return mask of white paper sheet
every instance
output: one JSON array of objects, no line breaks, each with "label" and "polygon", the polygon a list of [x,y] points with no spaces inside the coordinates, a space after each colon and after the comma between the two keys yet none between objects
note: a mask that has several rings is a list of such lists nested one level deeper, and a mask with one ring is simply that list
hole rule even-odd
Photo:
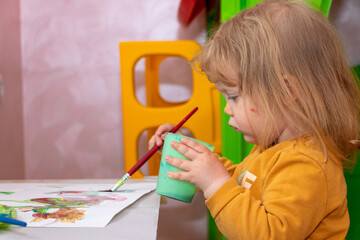
[{"label": "white paper sheet", "polygon": [[112,187],[107,184],[67,184],[45,183],[30,183],[20,184],[14,183],[4,184],[0,184],[0,204],[13,207],[17,210],[17,219],[26,222],[28,227],[105,227],[117,213],[131,204],[145,194],[156,189],[156,182],[148,182],[146,183],[137,183],[125,184],[115,192],[99,192],[99,190],[106,190]]}]

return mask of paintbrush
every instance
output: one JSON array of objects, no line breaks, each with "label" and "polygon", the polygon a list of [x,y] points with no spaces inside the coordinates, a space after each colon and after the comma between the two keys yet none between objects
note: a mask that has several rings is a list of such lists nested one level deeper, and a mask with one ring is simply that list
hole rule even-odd
[{"label": "paintbrush", "polygon": [[[154,155],[154,153],[158,151],[161,146],[156,145],[148,152],[131,168],[110,190],[105,190],[105,192],[114,192],[121,186],[146,162]],[[198,107],[195,107],[188,115],[173,128],[173,129],[169,132],[174,133],[179,130],[182,126],[198,109]]]},{"label": "paintbrush", "polygon": [[8,215],[6,214],[0,214],[0,222],[10,224],[16,225],[24,227],[28,226],[27,225],[27,223],[22,221],[18,220],[8,217]]}]

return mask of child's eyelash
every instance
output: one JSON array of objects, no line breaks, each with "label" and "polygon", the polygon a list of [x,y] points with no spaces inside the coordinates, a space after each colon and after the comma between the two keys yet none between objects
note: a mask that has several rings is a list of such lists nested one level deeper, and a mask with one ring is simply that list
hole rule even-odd
[{"label": "child's eyelash", "polygon": [[227,99],[230,100],[235,100],[239,97],[235,95],[236,96],[228,96]]}]

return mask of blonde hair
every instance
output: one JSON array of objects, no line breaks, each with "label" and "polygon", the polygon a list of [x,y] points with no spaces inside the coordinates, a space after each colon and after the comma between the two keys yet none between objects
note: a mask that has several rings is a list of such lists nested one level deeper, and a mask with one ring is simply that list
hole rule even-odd
[{"label": "blonde hair", "polygon": [[199,64],[201,70],[206,73],[210,81],[215,82],[220,81],[229,86],[234,86],[232,74],[236,73],[236,80],[243,97],[248,97],[264,114],[265,130],[256,134],[260,146],[266,148],[271,144],[270,140],[275,130],[273,112],[279,112],[302,133],[310,135],[320,147],[327,158],[338,159],[340,163],[352,162],[349,158],[355,153],[359,144],[359,119],[360,93],[353,74],[350,69],[339,37],[334,28],[324,16],[302,3],[297,1],[278,0],[262,2],[252,8],[244,10],[222,25],[216,30],[205,44],[201,52],[192,61]]}]

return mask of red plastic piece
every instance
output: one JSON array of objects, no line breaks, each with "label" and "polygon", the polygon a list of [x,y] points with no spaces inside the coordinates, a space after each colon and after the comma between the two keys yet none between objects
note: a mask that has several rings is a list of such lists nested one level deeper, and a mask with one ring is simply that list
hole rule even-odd
[{"label": "red plastic piece", "polygon": [[179,21],[186,26],[190,24],[193,19],[205,8],[206,8],[206,4],[205,0],[181,0],[179,7],[178,16]]}]

